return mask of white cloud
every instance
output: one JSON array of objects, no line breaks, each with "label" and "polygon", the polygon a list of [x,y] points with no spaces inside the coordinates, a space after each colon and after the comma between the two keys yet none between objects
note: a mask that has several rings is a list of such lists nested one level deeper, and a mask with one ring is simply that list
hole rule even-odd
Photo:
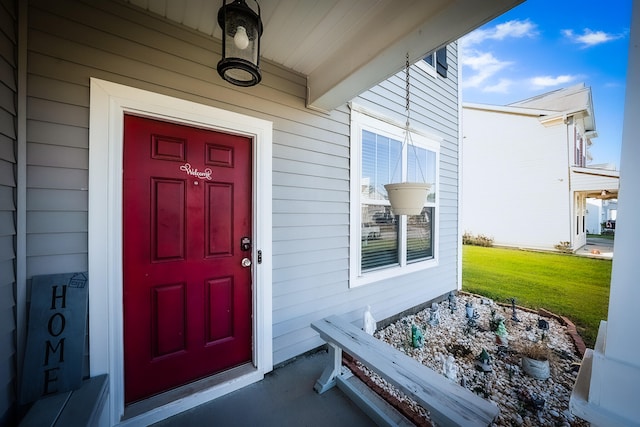
[{"label": "white cloud", "polygon": [[586,48],[618,39],[624,36],[623,35],[619,35],[607,33],[603,31],[593,31],[587,28],[586,27],[581,35],[575,34],[573,30],[570,29],[562,30],[562,34],[568,39],[572,42],[582,45],[583,48]]},{"label": "white cloud", "polygon": [[462,64],[469,67],[474,70],[479,70],[483,68],[490,67],[499,67],[504,64],[507,66],[508,62],[498,60],[492,53],[486,52],[487,53],[479,52],[473,52],[473,54],[462,58]]},{"label": "white cloud", "polygon": [[528,37],[533,37],[537,35],[536,25],[528,20],[523,21],[515,20],[496,25],[493,38],[497,40],[502,40],[509,37],[513,38]]},{"label": "white cloud", "polygon": [[470,33],[461,39],[461,44],[463,47],[470,47],[479,44],[486,40],[503,40],[509,38],[534,37],[538,34],[536,25],[528,20],[513,20],[485,29],[479,29]]},{"label": "white cloud", "polygon": [[606,82],[604,85],[605,88],[613,88],[611,89],[618,88],[623,88],[625,87],[624,83],[619,82],[615,81],[610,81],[612,82]]},{"label": "white cloud", "polygon": [[511,83],[504,79],[497,83],[486,87],[482,87],[502,70],[511,65],[511,61],[499,59],[491,52],[479,49],[479,45],[488,40],[501,41],[511,38],[534,37],[538,34],[537,26],[529,20],[513,20],[487,28],[475,30],[464,37],[460,40],[461,57],[462,65],[467,68],[462,84],[465,88],[480,88],[484,91],[491,92],[506,92]]},{"label": "white cloud", "polygon": [[576,75],[562,75],[554,77],[548,76],[540,76],[534,77],[529,80],[531,85],[535,88],[547,88],[562,85],[576,80],[580,77]]},{"label": "white cloud", "polygon": [[463,80],[463,87],[478,87],[503,69],[512,63],[507,61],[502,61],[494,57],[491,53],[474,52],[470,55],[464,56],[462,59],[462,64],[470,69],[474,72],[469,78],[465,77]]},{"label": "white cloud", "polygon": [[494,93],[505,93],[503,94],[509,93],[509,90],[514,83],[511,79],[501,79],[498,83],[491,86],[487,86],[482,89],[483,92]]}]

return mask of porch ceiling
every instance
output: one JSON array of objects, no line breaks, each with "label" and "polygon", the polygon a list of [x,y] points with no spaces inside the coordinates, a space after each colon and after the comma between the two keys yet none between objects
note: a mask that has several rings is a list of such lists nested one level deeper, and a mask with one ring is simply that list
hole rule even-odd
[{"label": "porch ceiling", "polygon": [[[261,42],[262,58],[302,74],[307,77],[307,104],[309,108],[330,111],[404,68],[405,56],[408,51],[412,63],[438,48],[458,38],[525,0],[259,0],[264,30]],[[223,0],[124,0],[129,3],[218,39],[221,34],[216,17]]]}]

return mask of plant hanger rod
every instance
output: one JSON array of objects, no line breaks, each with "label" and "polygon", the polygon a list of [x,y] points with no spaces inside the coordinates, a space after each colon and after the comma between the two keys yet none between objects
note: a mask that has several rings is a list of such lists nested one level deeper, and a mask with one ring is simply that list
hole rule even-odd
[{"label": "plant hanger rod", "polygon": [[[405,64],[406,114],[405,136],[397,162],[391,177],[395,177],[395,173],[399,162],[406,156],[407,160],[402,175],[403,182],[397,183],[390,183],[384,185],[391,208],[394,215],[420,215],[423,211],[426,197],[430,185],[426,183],[416,148],[411,139],[410,124],[410,73],[409,54],[407,51]],[[407,142],[413,147],[415,159],[422,176],[422,182],[407,182],[408,172],[408,154],[405,150],[405,146]]]},{"label": "plant hanger rod", "polygon": [[407,51],[406,55],[405,70],[405,79],[406,85],[405,83],[406,95],[405,97],[406,101],[406,128],[408,133],[410,122],[410,71],[409,54]]},{"label": "plant hanger rod", "polygon": [[[403,142],[401,152],[408,143],[412,147],[418,168],[424,183],[426,182],[425,175],[422,169],[415,146],[412,140],[410,128],[410,114],[411,110],[410,105],[410,73],[409,52],[406,53],[405,72],[405,90],[406,112],[405,133],[405,137]],[[400,156],[397,161],[393,171],[392,177],[394,176],[401,158],[403,156]]]}]

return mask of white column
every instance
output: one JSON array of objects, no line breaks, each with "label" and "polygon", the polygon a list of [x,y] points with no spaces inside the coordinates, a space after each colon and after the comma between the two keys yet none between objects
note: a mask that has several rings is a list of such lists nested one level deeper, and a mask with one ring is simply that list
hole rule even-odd
[{"label": "white column", "polygon": [[587,350],[571,399],[571,411],[597,426],[640,426],[640,419],[640,325],[637,305],[640,301],[640,267],[637,250],[640,233],[640,222],[637,217],[640,210],[640,168],[637,164],[640,160],[640,76],[640,2],[634,0],[633,5],[628,64],[625,107],[620,172],[620,185],[609,304],[608,321],[602,321],[594,350]]}]

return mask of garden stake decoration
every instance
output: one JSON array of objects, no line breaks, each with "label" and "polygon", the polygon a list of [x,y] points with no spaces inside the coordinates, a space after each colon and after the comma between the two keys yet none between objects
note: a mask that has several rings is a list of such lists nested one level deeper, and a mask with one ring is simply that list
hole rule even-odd
[{"label": "garden stake decoration", "polygon": [[542,319],[538,319],[538,328],[544,331],[549,329],[549,324],[546,320]]},{"label": "garden stake decoration", "polygon": [[456,298],[452,291],[450,292],[448,296],[449,308],[452,314],[453,314],[454,311],[457,310]]},{"label": "garden stake decoration", "polygon": [[467,319],[468,318],[471,319],[475,317],[475,308],[474,308],[472,303],[471,302],[467,302],[465,306]]},{"label": "garden stake decoration", "polygon": [[372,315],[370,310],[371,310],[369,305],[367,305],[365,310],[363,314],[363,330],[370,335],[374,335],[376,328],[376,322]]},{"label": "garden stake decoration", "polygon": [[486,373],[488,372],[492,372],[492,368],[490,365],[490,359],[491,359],[487,351],[483,348],[481,353],[476,357],[475,365],[476,369],[482,372]]},{"label": "garden stake decoration", "polygon": [[521,321],[517,318],[516,311],[515,303],[516,299],[515,298],[511,298],[512,310],[512,317],[511,319],[516,322],[520,322]]},{"label": "garden stake decoration", "polygon": [[491,316],[491,317],[489,321],[489,327],[492,332],[496,332],[498,328],[500,321],[504,321],[504,319],[496,316],[496,310],[492,308],[490,312]]},{"label": "garden stake decoration", "polygon": [[450,354],[446,357],[447,358],[443,357],[443,373],[446,377],[455,382],[457,379],[458,368],[455,362],[454,356]]},{"label": "garden stake decoration", "polygon": [[419,327],[418,327],[414,324],[411,329],[411,338],[412,346],[415,348],[420,348],[423,346],[424,342],[424,336],[422,332]]},{"label": "garden stake decoration", "polygon": [[525,389],[521,389],[518,393],[518,399],[524,403],[525,408],[526,408],[537,414],[540,411],[544,408],[546,402],[545,399],[530,391]]},{"label": "garden stake decoration", "polygon": [[498,325],[496,331],[495,330],[496,340],[497,345],[506,346],[508,345],[508,341],[506,337],[507,333],[506,327],[503,319],[499,319]]},{"label": "garden stake decoration", "polygon": [[439,306],[435,303],[433,303],[431,308],[430,309],[430,318],[428,322],[429,325],[433,327],[439,324],[440,323],[440,319]]},{"label": "garden stake decoration", "polygon": [[[466,306],[467,312],[467,323],[464,330],[465,334],[469,335],[475,333],[475,329],[481,329],[477,323],[477,320],[480,316],[472,306],[470,311],[469,303],[468,302]],[[471,317],[468,316],[471,315]]]},{"label": "garden stake decoration", "polygon": [[514,365],[510,364],[507,364],[506,366],[509,380],[512,380],[514,375],[517,371],[517,369]]}]

